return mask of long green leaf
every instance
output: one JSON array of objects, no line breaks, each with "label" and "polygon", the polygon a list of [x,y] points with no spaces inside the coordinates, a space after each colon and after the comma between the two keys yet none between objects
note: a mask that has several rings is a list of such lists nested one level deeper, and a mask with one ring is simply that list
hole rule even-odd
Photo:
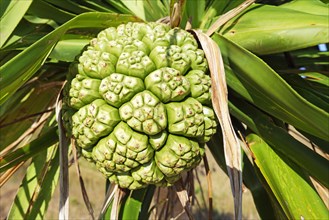
[{"label": "long green leaf", "polygon": [[16,27],[10,38],[8,39],[6,43],[0,51],[0,52],[17,49],[26,49],[20,47],[25,47],[29,46],[51,31],[55,28],[59,27],[58,26],[54,21],[47,19],[43,19],[35,16],[29,15],[25,15],[24,17],[19,23]]},{"label": "long green leaf", "polygon": [[327,5],[319,0],[294,0],[292,1],[287,3],[279,6],[281,8],[285,8],[299,11],[311,14],[319,15],[328,16],[328,5]]},{"label": "long green leaf", "polygon": [[[271,219],[274,215],[274,211],[272,207],[270,198],[265,189],[259,180],[251,164],[247,159],[247,162],[244,156],[243,177],[243,181],[246,187],[251,191],[258,213],[262,219]],[[223,143],[222,133],[219,129],[213,136],[209,142],[206,143],[217,164],[223,171],[227,174],[226,162],[225,161]]]},{"label": "long green leaf", "polygon": [[[329,51],[319,51],[319,47],[312,47],[298,50],[284,53],[265,55],[259,57],[264,61],[279,74],[284,73],[298,74],[303,74],[309,72],[323,72],[324,74],[329,71]],[[315,77],[316,80],[319,77]],[[329,90],[326,90],[328,94]]]},{"label": "long green leaf", "polygon": [[145,21],[155,21],[169,14],[167,9],[164,6],[161,1],[148,0],[142,1],[121,0],[119,1],[128,8],[133,14],[142,19]]},{"label": "long green leaf", "polygon": [[255,158],[255,162],[264,176],[289,219],[324,219],[328,218],[328,210],[312,185],[310,180],[299,167],[292,163],[288,160],[284,160],[282,155],[279,155],[274,151],[258,136],[254,134],[250,134],[246,138],[249,144],[249,146]]},{"label": "long green leaf", "polygon": [[[296,74],[282,74],[281,76],[302,96],[307,100],[320,108],[321,108],[327,112],[329,112],[329,96],[328,96],[312,86],[307,80],[303,79],[300,75]],[[329,87],[327,87],[327,91],[329,88]]]},{"label": "long green leaf", "polygon": [[[149,185],[145,196],[143,201],[140,213],[138,220],[150,219],[150,205],[151,205],[154,194],[156,188],[157,187],[153,185]],[[147,212],[147,216],[146,214]]]},{"label": "long green leaf", "polygon": [[49,203],[51,199],[57,184],[59,175],[59,157],[58,150],[57,146],[53,146],[46,151],[41,153],[34,157],[31,164],[27,170],[26,174],[20,186],[13,204],[8,215],[8,219],[43,219]]},{"label": "long green leaf", "polygon": [[[185,18],[186,16],[185,20],[187,20],[191,19],[192,23],[192,28],[196,28],[200,26],[201,22],[202,22],[205,11],[206,1],[204,0],[200,0],[196,1],[192,0],[186,0],[186,6],[184,12]],[[183,24],[185,23],[183,22],[182,22]]]},{"label": "long green leaf", "polygon": [[217,43],[221,49],[226,67],[227,82],[230,87],[247,100],[268,113],[292,125],[313,135],[328,141],[329,140],[328,131],[328,125],[329,115],[328,113],[307,101],[303,98],[295,91],[276,73],[260,59],[248,51],[240,47],[222,36],[216,34],[212,37]]},{"label": "long green leaf", "polygon": [[40,67],[48,56],[52,49],[60,38],[64,35],[64,33],[70,29],[77,28],[104,28],[112,26],[116,26],[122,23],[125,23],[129,21],[139,21],[136,17],[124,15],[91,12],[89,13],[82,14],[69,21],[44,37],[2,66],[0,68],[0,79],[1,83],[0,100],[0,105],[28,80]]},{"label": "long green leaf", "polygon": [[329,76],[327,76],[323,74],[315,72],[308,72],[300,74],[303,77],[312,85],[312,87],[320,91],[324,94],[328,96],[329,96]]},{"label": "long green leaf", "polygon": [[[262,177],[259,173],[259,169],[249,161],[245,155],[244,160],[243,177],[245,186],[251,191],[254,202],[258,213],[261,219],[271,219],[275,216],[284,216],[283,210],[281,210],[277,201],[271,190],[269,189],[268,185],[263,182],[265,182]],[[275,219],[279,219],[278,217]]]},{"label": "long green leaf", "polygon": [[302,96],[307,100],[312,103],[321,108],[327,112],[329,112],[329,102],[328,97],[323,97],[327,100],[322,99],[322,94],[317,94],[317,91],[315,91],[312,89],[305,88],[298,85],[293,85],[293,88]]},{"label": "long green leaf", "polygon": [[79,4],[83,5],[84,6],[99,12],[117,13],[118,13],[118,9],[117,11],[113,6],[108,4],[103,1],[105,0],[78,0]]},{"label": "long green leaf", "polygon": [[8,40],[8,44],[6,44],[4,48],[0,51],[0,55],[3,54],[7,53],[14,50],[21,51],[32,45],[34,43],[43,37],[48,33],[44,32],[42,33],[32,33],[22,37],[16,36],[14,36]]},{"label": "long green leaf", "polygon": [[[149,188],[144,188],[142,189],[131,191],[130,195],[126,199],[121,206],[121,208],[119,218],[122,219],[138,219],[140,215],[142,215],[145,213],[141,213],[141,209],[144,202],[144,201],[145,195],[146,195]],[[145,202],[149,202],[150,201],[145,201]]]},{"label": "long green leaf", "polygon": [[53,127],[43,134],[37,139],[28,144],[23,147],[16,150],[1,158],[0,163],[0,173],[3,172],[12,167],[23,161],[25,161],[50,147],[57,142],[58,142],[57,127]]},{"label": "long green leaf", "polygon": [[80,54],[82,49],[88,44],[91,39],[90,37],[84,37],[80,35],[65,35],[56,45],[56,47],[54,48],[49,56],[49,58],[51,58],[55,59],[59,61],[70,62],[74,61],[74,60],[78,54]]},{"label": "long green leaf", "polygon": [[131,11],[124,6],[121,1],[113,0],[104,0],[109,4],[115,8],[119,11],[124,14],[131,14]]},{"label": "long green leaf", "polygon": [[[328,14],[324,15],[317,15],[280,7],[265,5],[256,5],[249,8],[246,12],[227,23],[219,32],[236,43],[253,52],[259,54],[268,54],[294,50],[316,45],[321,43],[325,43],[329,41],[329,31]],[[312,4],[310,0],[309,6],[309,10],[312,10]]]},{"label": "long green leaf", "polygon": [[267,115],[250,104],[241,100],[231,99],[230,106],[230,111],[232,115],[233,115],[242,122],[250,129],[259,135],[276,150],[280,152],[304,169],[313,177],[323,184],[324,186],[329,187],[329,182],[327,170],[327,167],[329,167],[329,161],[322,157],[300,142],[290,135],[287,131],[280,127],[274,124],[273,120]]},{"label": "long green leaf", "polygon": [[87,12],[93,12],[94,10],[77,3],[73,1],[67,1],[49,0],[43,0],[59,8],[65,9],[65,10],[75,14],[79,14]]},{"label": "long green leaf", "polygon": [[60,24],[64,23],[73,18],[74,18],[75,14],[69,12],[54,6],[42,0],[33,0],[33,2],[28,12],[31,14],[35,15],[38,17],[50,19]]},{"label": "long green leaf", "polygon": [[0,36],[0,48],[3,46],[14,30],[30,6],[32,2],[32,0],[23,0],[25,1],[17,0],[3,0],[0,2],[1,14],[0,25],[1,29]]},{"label": "long green leaf", "polygon": [[207,5],[206,10],[204,13],[204,15],[201,21],[200,28],[203,29],[209,28],[211,24],[215,21],[223,14],[236,7],[241,4],[245,0],[236,0],[232,1],[228,0],[223,0],[219,1],[217,0],[214,0],[210,1],[206,1]]}]

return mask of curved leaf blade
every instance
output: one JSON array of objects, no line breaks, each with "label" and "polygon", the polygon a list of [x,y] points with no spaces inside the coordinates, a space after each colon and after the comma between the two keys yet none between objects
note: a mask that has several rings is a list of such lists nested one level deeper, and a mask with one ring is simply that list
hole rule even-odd
[{"label": "curved leaf blade", "polygon": [[311,184],[309,179],[298,166],[284,159],[274,151],[258,136],[254,134],[250,134],[246,138],[255,157],[255,162],[278,200],[289,219],[326,219],[328,216],[328,210],[314,188]]},{"label": "curved leaf blade", "polygon": [[225,38],[217,34],[212,37],[217,43],[221,49],[224,61],[226,65],[227,82],[230,87],[247,100],[268,113],[292,125],[313,135],[328,141],[329,140],[328,129],[329,114],[311,103],[307,101],[303,98],[295,91],[275,72],[260,59],[248,51],[242,48]]},{"label": "curved leaf blade", "polygon": [[165,7],[161,1],[148,0],[142,1],[121,0],[119,1],[135,15],[140,18],[146,21],[155,21],[169,14],[167,8],[165,8]]},{"label": "curved leaf blade", "polygon": [[20,21],[23,17],[30,6],[32,2],[32,0],[27,0],[23,1],[19,0],[12,0],[10,1],[1,1],[0,5],[1,9],[1,10],[6,9],[1,15],[0,24],[1,29],[0,36],[0,48],[3,46],[14,30]]},{"label": "curved leaf blade", "polygon": [[[253,166],[247,158],[244,153],[243,168],[243,182],[246,187],[251,191],[253,199],[259,215],[263,219],[271,219],[274,215],[274,210],[271,204],[270,195],[266,192],[265,188],[261,183],[257,176]],[[218,166],[227,174],[226,164],[224,156],[223,140],[221,131],[217,131],[210,140],[207,144],[208,147]]]},{"label": "curved leaf blade", "polygon": [[95,11],[78,3],[74,1],[67,1],[49,0],[43,0],[59,8],[63,8],[67,11],[71,11],[69,12],[76,14],[80,14],[86,12],[90,12]]},{"label": "curved leaf blade", "polygon": [[188,1],[184,4],[186,4],[185,8],[184,13],[183,12],[185,19],[184,17],[185,23],[183,20],[182,24],[184,24],[190,19],[192,24],[192,28],[194,28],[199,27],[202,21],[203,21],[203,17],[205,12],[206,1],[204,0],[200,0],[196,1]]},{"label": "curved leaf blade", "polygon": [[53,20],[58,23],[64,23],[73,18],[74,18],[75,14],[69,12],[54,6],[53,5],[41,0],[33,0],[33,2],[28,12],[31,14],[38,16],[36,17],[47,18]]},{"label": "curved leaf blade", "polygon": [[124,14],[131,14],[131,11],[125,7],[121,1],[113,0],[105,0],[105,1],[120,12]]},{"label": "curved leaf blade", "polygon": [[295,0],[279,6],[281,8],[285,8],[303,12],[312,14],[319,15],[328,16],[328,5],[327,5],[319,0],[306,0],[308,1],[302,0]]},{"label": "curved leaf blade", "polygon": [[13,204],[8,215],[8,219],[43,219],[49,203],[58,181],[59,172],[59,168],[58,163],[59,159],[58,148],[54,146],[47,151],[43,152],[34,157],[31,164],[27,170],[26,174],[20,186]]},{"label": "curved leaf blade", "polygon": [[58,42],[55,47],[50,54],[49,57],[55,59],[59,61],[70,62],[74,61],[77,55],[81,53],[82,49],[88,44],[91,39],[92,38],[82,38],[78,36],[69,36],[71,37],[66,37]]},{"label": "curved leaf blade", "polygon": [[151,187],[147,187],[142,189],[131,191],[130,195],[126,199],[121,206],[120,214],[119,215],[119,219],[138,219],[145,213],[141,213],[142,207],[144,202],[150,204],[152,198],[147,198],[150,200],[148,201],[144,201],[146,195],[150,188]]},{"label": "curved leaf blade", "polygon": [[0,80],[2,88],[0,92],[0,105],[19,88],[40,68],[57,42],[69,29],[78,28],[104,28],[112,26],[116,26],[122,23],[125,23],[129,21],[138,21],[139,19],[133,16],[103,13],[93,12],[82,14],[74,18],[50,33],[44,37],[0,67]]},{"label": "curved leaf blade", "polygon": [[[327,112],[329,112],[329,96],[323,93],[319,90],[313,87],[311,83],[301,77],[300,75],[296,74],[282,74],[281,76],[302,96],[311,103],[312,103],[320,108],[321,108]],[[329,92],[328,88],[327,86],[327,91]]]},{"label": "curved leaf blade", "polygon": [[[249,8],[246,12],[227,23],[223,27],[219,32],[229,39],[249,50],[257,54],[269,54],[276,53],[304,48],[322,43],[327,43],[329,38],[329,30],[328,15],[317,15],[280,7],[265,5],[256,5]],[[311,2],[309,8],[313,8]]]},{"label": "curved leaf blade", "polygon": [[313,177],[326,187],[329,187],[329,182],[327,170],[327,167],[329,167],[329,163],[326,159],[319,155],[303,144],[290,135],[287,131],[280,127],[274,124],[273,119],[248,103],[244,101],[240,100],[231,99],[230,106],[230,111],[234,116],[247,125],[249,129],[256,133],[268,143],[270,144],[273,149],[280,152],[304,169]]}]

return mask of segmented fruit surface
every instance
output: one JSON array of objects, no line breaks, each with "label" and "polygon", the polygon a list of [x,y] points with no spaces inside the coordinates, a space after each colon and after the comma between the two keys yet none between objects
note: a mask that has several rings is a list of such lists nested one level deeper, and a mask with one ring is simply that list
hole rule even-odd
[{"label": "segmented fruit surface", "polygon": [[68,133],[73,135],[84,157],[95,164],[98,169],[112,182],[116,183],[123,188],[135,189],[145,187],[150,184],[164,186],[172,184],[180,178],[182,174],[198,165],[204,153],[204,145],[216,131],[217,124],[214,113],[211,107],[210,78],[208,72],[208,66],[204,54],[191,34],[178,28],[170,29],[166,24],[152,23],[128,23],[102,30],[90,43],[75,62],[70,66],[67,83],[64,90],[64,96],[63,119]]}]

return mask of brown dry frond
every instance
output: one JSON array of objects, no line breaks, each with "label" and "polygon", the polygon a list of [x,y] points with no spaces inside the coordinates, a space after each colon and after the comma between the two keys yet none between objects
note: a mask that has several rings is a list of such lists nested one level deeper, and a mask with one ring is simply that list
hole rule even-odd
[{"label": "brown dry frond", "polygon": [[79,180],[81,191],[83,198],[85,204],[90,215],[92,219],[93,220],[95,219],[94,215],[94,211],[92,207],[92,205],[89,199],[85,186],[81,173],[81,172],[78,160],[77,152],[75,143],[73,139],[72,139],[71,143],[73,156],[74,156],[74,159],[76,170]]}]

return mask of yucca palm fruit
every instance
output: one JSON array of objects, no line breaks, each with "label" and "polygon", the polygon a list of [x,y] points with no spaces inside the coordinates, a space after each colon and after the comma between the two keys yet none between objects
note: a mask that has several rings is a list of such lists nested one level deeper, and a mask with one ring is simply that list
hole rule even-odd
[{"label": "yucca palm fruit", "polygon": [[207,63],[203,52],[192,35],[186,31],[177,28],[171,29],[166,24],[152,23],[129,23],[120,25],[116,28],[112,27],[102,31],[90,42],[76,62],[72,63],[69,72],[68,82],[65,88],[65,110],[63,119],[69,132],[74,136],[83,156],[96,164],[97,168],[113,182],[124,188],[135,189],[152,184],[165,186],[173,183],[180,178],[182,173],[191,169],[199,163],[204,153],[204,145],[216,131],[216,123],[214,113],[211,107],[210,80]]}]

